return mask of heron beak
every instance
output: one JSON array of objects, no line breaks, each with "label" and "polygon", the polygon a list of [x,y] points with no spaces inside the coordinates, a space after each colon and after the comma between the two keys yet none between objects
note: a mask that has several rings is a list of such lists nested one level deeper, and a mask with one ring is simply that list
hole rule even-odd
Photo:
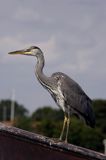
[{"label": "heron beak", "polygon": [[31,55],[31,53],[32,52],[23,50],[20,50],[16,51],[10,52],[7,54],[15,55],[19,54],[24,55]]}]

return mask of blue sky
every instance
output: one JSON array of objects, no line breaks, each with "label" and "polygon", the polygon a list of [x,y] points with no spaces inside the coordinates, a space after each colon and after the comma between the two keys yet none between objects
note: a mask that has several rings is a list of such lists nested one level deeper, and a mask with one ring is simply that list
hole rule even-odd
[{"label": "blue sky", "polygon": [[22,104],[31,111],[33,111],[38,107],[46,105],[56,106],[56,105],[47,91],[40,85],[36,79],[34,72],[36,61],[34,57],[21,56],[19,55],[15,56],[11,56],[6,53],[14,50],[23,49],[32,45],[35,45],[41,48],[44,53],[45,57],[46,64],[44,70],[45,74],[49,76],[54,72],[60,71],[65,73],[78,82],[91,99],[98,98],[106,98],[106,0],[44,0],[46,1],[40,0],[0,0],[0,78],[0,99],[11,98],[12,90],[15,89],[15,96],[17,101]]}]

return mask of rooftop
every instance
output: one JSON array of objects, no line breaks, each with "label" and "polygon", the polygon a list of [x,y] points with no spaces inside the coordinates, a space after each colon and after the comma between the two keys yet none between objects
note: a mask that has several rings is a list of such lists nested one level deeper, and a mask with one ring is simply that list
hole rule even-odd
[{"label": "rooftop", "polygon": [[106,160],[106,155],[105,155],[101,153],[90,150],[85,148],[70,144],[55,140],[38,134],[33,133],[17,128],[6,125],[2,123],[0,123],[0,159],[7,160],[7,159],[10,160],[35,160],[35,158],[38,160],[42,160],[40,159],[47,160],[90,160]]}]

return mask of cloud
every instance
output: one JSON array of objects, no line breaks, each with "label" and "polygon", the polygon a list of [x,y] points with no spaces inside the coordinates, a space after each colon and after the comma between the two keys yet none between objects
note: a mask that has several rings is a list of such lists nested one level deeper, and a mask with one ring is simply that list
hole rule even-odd
[{"label": "cloud", "polygon": [[40,19],[39,15],[36,11],[31,8],[26,8],[23,6],[24,7],[19,7],[16,11],[15,15],[13,15],[13,18],[18,21],[20,21],[20,23],[26,23],[24,22],[31,23],[34,21],[38,21]]},{"label": "cloud", "polygon": [[[6,97],[9,93],[11,89],[14,85],[16,89],[16,94],[17,100],[22,101],[26,106],[31,105],[31,110],[33,110],[35,101],[36,99],[36,105],[39,106],[46,104],[53,104],[51,98],[48,101],[48,95],[38,84],[35,78],[33,71],[33,66],[36,62],[30,58],[26,56],[10,56],[6,53],[13,50],[22,49],[32,45],[37,45],[41,48],[44,53],[45,57],[46,65],[45,70],[51,74],[56,71],[60,71],[64,72],[69,75],[80,83],[88,92],[92,97],[106,97],[106,90],[105,86],[106,78],[106,65],[105,61],[106,57],[106,44],[105,46],[106,38],[106,34],[105,30],[106,26],[106,2],[97,0],[92,1],[92,0],[87,1],[83,0],[74,0],[66,1],[62,0],[56,1],[45,0],[45,3],[42,3],[42,0],[31,0],[29,1],[11,0],[8,2],[4,0],[1,2],[0,9],[0,20],[1,24],[0,37],[0,66],[1,80],[0,87],[2,91],[0,93],[1,97]],[[39,98],[42,93],[42,101],[39,101]],[[27,87],[28,89],[27,95],[26,93]],[[6,84],[8,79],[8,85]],[[23,86],[21,82],[25,84]],[[35,91],[33,90],[35,85]],[[35,100],[34,92],[36,96]]]},{"label": "cloud", "polygon": [[38,45],[39,46],[41,47],[44,53],[47,63],[51,63],[57,60],[58,60],[59,56],[59,53],[56,53],[57,46],[56,43],[56,37],[52,36],[51,36],[49,40],[48,38],[48,40],[43,42],[39,42]]},{"label": "cloud", "polygon": [[[25,45],[26,44],[22,43],[21,39],[18,37],[10,37],[6,36],[8,37],[5,36],[1,38],[0,39],[0,63],[6,63],[10,60],[11,62],[11,60],[8,55],[8,51],[9,52],[12,50],[10,49],[15,50],[16,50],[16,47],[18,49]],[[12,43],[12,47],[11,45]]]}]

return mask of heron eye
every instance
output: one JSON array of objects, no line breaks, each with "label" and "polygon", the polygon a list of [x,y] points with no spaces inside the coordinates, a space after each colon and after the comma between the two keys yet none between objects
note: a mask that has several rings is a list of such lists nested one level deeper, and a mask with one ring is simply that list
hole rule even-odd
[{"label": "heron eye", "polygon": [[57,79],[55,80],[59,80],[59,76],[54,77]]},{"label": "heron eye", "polygon": [[25,50],[28,52],[30,52],[30,49]]}]

